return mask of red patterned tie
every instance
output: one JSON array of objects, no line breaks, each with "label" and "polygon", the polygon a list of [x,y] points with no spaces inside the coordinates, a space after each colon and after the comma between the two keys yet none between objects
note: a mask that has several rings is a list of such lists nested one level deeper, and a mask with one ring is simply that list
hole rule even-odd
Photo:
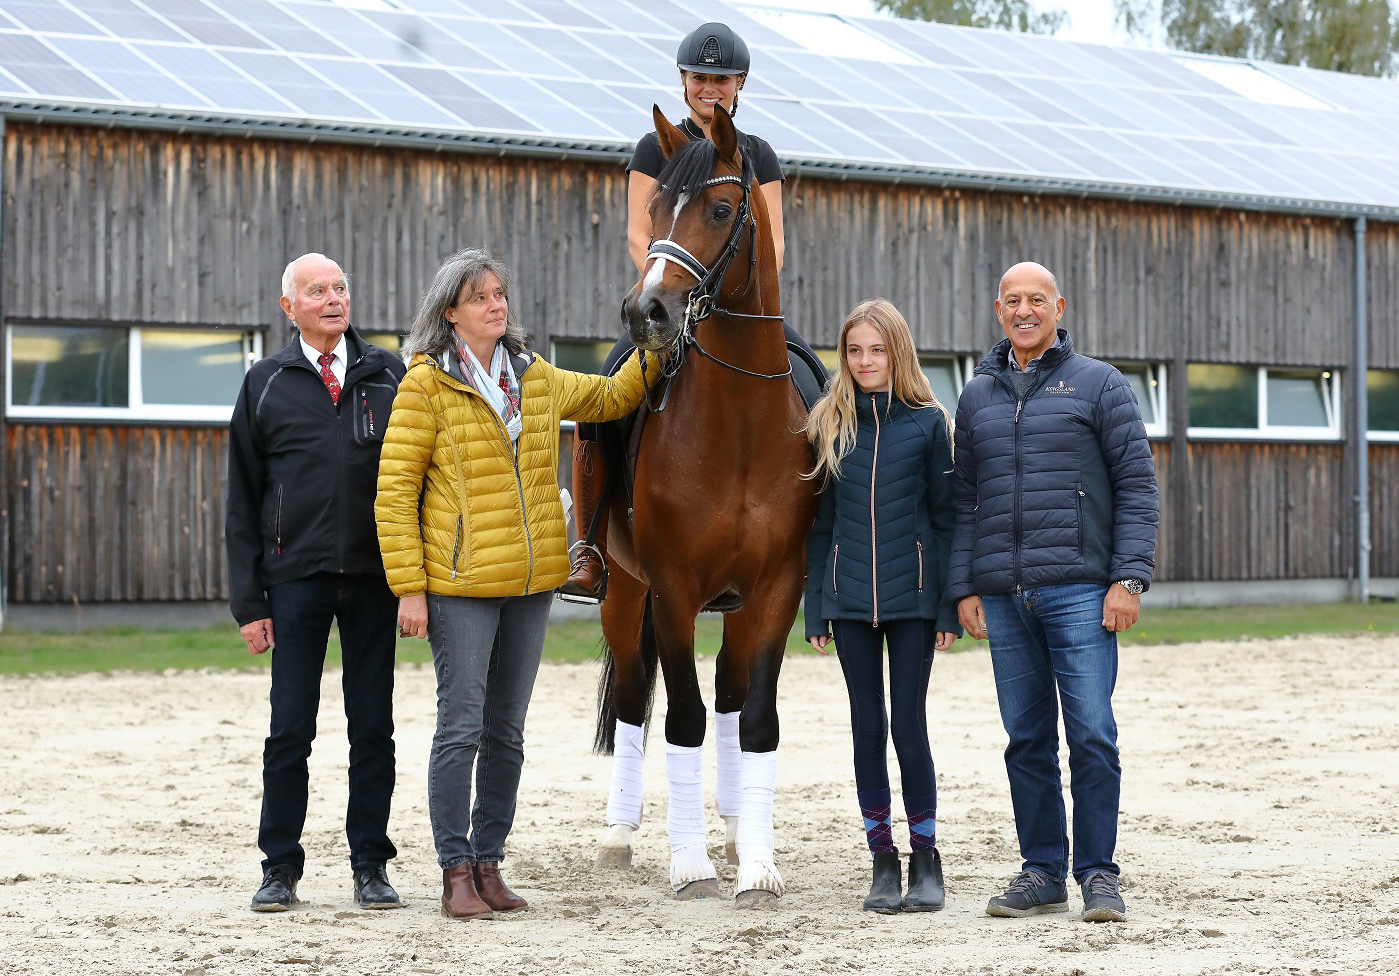
[{"label": "red patterned tie", "polygon": [[330,394],[333,403],[337,404],[341,391],[341,387],[332,370],[331,365],[335,358],[333,354],[327,353],[319,356],[320,374]]}]

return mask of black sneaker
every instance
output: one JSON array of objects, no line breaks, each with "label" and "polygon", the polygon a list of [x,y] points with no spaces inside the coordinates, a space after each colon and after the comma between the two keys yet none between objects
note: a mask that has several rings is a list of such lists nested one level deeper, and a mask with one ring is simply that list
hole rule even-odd
[{"label": "black sneaker", "polygon": [[395,890],[389,885],[385,865],[381,863],[370,863],[353,867],[354,887],[354,898],[358,907],[371,910],[394,909],[403,906]]},{"label": "black sneaker", "polygon": [[1068,899],[1065,881],[1055,881],[1036,871],[1026,870],[1018,874],[1003,894],[990,898],[986,910],[988,915],[1000,917],[1024,917],[1045,913],[1063,912],[1068,911]]},{"label": "black sneaker", "polygon": [[299,876],[295,868],[289,865],[274,865],[266,868],[261,886],[254,896],[250,906],[251,910],[257,912],[282,912],[299,903],[295,893]]},{"label": "black sneaker", "polygon": [[1125,904],[1120,894],[1119,877],[1106,871],[1098,871],[1089,875],[1081,885],[1084,907],[1081,920],[1091,922],[1126,921]]}]

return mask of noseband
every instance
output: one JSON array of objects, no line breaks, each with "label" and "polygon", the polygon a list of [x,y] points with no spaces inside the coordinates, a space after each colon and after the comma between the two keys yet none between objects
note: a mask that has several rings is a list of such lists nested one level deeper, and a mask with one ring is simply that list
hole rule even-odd
[{"label": "noseband", "polygon": [[694,336],[694,326],[714,314],[737,318],[782,321],[783,315],[766,315],[735,312],[721,307],[716,299],[746,230],[750,240],[750,282],[756,262],[756,227],[750,208],[750,183],[746,178],[728,174],[711,178],[700,185],[700,189],[730,183],[740,186],[742,194],[732,229],[724,249],[712,267],[708,268],[682,245],[670,239],[654,240],[648,248],[646,258],[672,261],[696,279],[698,284],[688,293],[682,326],[677,335],[666,372],[670,376],[681,366],[685,349],[692,345],[703,356],[727,368],[748,376],[765,379],[781,379],[791,375],[792,367],[781,373],[769,374],[749,371],[719,359],[702,348]]}]

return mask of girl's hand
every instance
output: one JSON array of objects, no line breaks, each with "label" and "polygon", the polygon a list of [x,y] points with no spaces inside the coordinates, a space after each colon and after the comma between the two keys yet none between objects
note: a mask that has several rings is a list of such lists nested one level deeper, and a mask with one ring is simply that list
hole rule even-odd
[{"label": "girl's hand", "polygon": [[938,631],[936,635],[935,647],[937,651],[948,651],[960,635],[950,632],[946,632]]},{"label": "girl's hand", "polygon": [[829,635],[822,635],[809,638],[809,642],[814,650],[823,655],[829,655],[828,647],[832,639]]}]

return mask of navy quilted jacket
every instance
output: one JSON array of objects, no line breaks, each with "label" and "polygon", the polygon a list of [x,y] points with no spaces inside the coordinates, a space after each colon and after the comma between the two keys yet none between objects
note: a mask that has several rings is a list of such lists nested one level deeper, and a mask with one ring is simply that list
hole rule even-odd
[{"label": "navy quilted jacket", "polygon": [[1136,399],[1121,373],[1109,364],[1073,353],[1067,330],[1058,329],[1059,344],[1044,355],[1024,400],[1018,400],[1008,364],[1010,340],[999,342],[982,361],[959,398],[954,439],[959,508],[948,590],[953,600],[1028,587],[1077,582],[1106,583],[1129,577],[1150,584],[1158,518],[1158,496],[1151,454]]},{"label": "navy quilted jacket", "polygon": [[935,408],[912,409],[885,394],[858,394],[856,399],[858,427],[855,445],[841,463],[842,478],[830,481],[823,490],[818,516],[807,543],[806,637],[830,634],[829,621],[839,619],[861,620],[875,624],[888,620],[921,618],[936,621],[937,630],[961,634],[954,603],[943,600],[956,513],[951,451],[944,414]]}]

